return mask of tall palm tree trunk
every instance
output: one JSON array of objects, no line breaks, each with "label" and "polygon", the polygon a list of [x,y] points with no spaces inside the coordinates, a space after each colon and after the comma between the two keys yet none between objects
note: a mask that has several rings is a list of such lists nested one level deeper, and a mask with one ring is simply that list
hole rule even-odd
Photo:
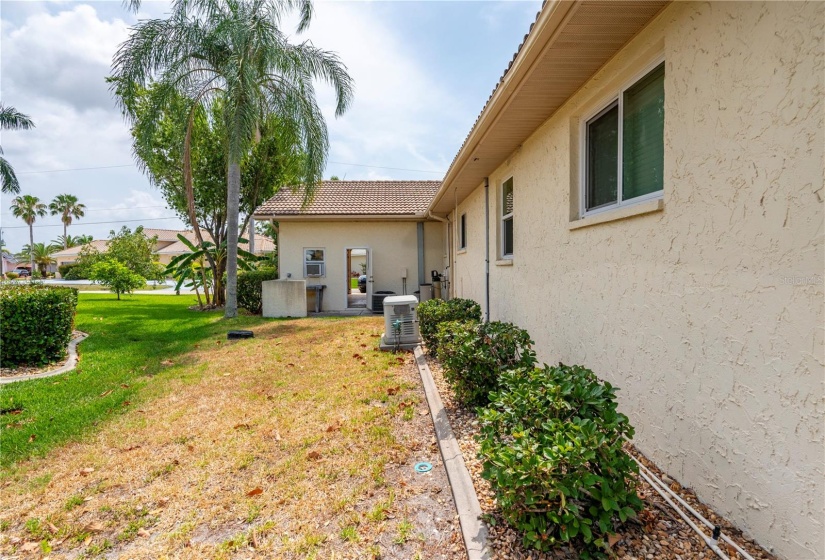
[{"label": "tall palm tree trunk", "polygon": [[30,231],[30,242],[29,246],[30,260],[30,274],[33,275],[34,269],[34,253],[33,230],[33,221],[28,223]]},{"label": "tall palm tree trunk", "polygon": [[67,223],[65,217],[65,215],[63,220],[64,236],[63,235],[64,242],[64,249],[68,248],[67,227]]},{"label": "tall palm tree trunk", "polygon": [[227,199],[227,261],[226,265],[227,275],[225,312],[225,318],[232,318],[237,316],[237,255],[239,231],[238,229],[239,221],[240,177],[240,162],[230,160],[228,172]]}]

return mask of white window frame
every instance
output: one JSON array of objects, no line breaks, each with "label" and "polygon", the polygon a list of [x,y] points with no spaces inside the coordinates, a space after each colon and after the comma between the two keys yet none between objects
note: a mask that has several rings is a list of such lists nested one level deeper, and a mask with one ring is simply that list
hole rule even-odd
[{"label": "white window frame", "polygon": [[[579,135],[580,139],[580,163],[579,196],[580,205],[579,212],[580,217],[590,216],[615,209],[634,205],[651,200],[663,198],[664,189],[636,197],[631,199],[623,200],[622,193],[623,105],[624,92],[633,86],[658,66],[666,61],[662,53],[621,86],[618,90],[603,98],[596,104],[596,108],[581,119]],[[588,124],[593,121],[612,108],[616,105],[619,111],[618,117],[617,176],[617,202],[599,207],[591,210],[587,210]]]},{"label": "white window frame", "polygon": [[458,235],[459,239],[458,250],[466,250],[467,246],[467,213],[465,212],[460,215],[459,220]]},{"label": "white window frame", "polygon": [[[316,278],[325,277],[326,273],[325,261],[326,259],[326,249],[323,247],[304,247],[302,252],[303,268],[303,274],[304,278]],[[306,251],[323,251],[323,260],[319,261],[306,261]],[[307,270],[307,264],[320,264],[320,275],[308,275]]]},{"label": "white window frame", "polygon": [[[515,250],[514,239],[513,242],[513,253],[506,253],[505,225],[505,221],[509,219],[513,220],[513,226],[514,224],[515,196],[515,183],[513,175],[509,175],[501,181],[500,188],[500,240],[500,252],[502,259],[512,259]],[[504,184],[508,181],[512,181],[513,187],[513,211],[507,214],[504,214],[505,203],[504,198]]]}]

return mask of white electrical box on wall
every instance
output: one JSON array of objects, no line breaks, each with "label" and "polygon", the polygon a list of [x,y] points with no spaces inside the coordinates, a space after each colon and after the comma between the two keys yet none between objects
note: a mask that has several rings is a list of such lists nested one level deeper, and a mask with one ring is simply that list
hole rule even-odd
[{"label": "white electrical box on wall", "polygon": [[401,271],[401,278],[403,279],[407,279],[407,268],[402,268]]}]

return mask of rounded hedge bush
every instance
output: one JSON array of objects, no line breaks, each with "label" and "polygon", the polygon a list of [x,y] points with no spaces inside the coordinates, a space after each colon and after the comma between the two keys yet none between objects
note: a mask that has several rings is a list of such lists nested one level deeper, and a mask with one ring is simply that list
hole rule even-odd
[{"label": "rounded hedge bush", "polygon": [[641,511],[642,503],[636,492],[638,467],[623,448],[625,437],[632,438],[634,431],[626,416],[617,411],[616,390],[610,383],[600,381],[593,372],[582,366],[560,366],[508,371],[501,376],[501,390],[491,395],[489,407],[480,411],[479,457],[483,460],[483,477],[490,481],[505,520],[522,533],[524,545],[544,551],[566,543],[576,544],[583,558],[603,557],[607,544],[607,535],[615,533],[617,524]]},{"label": "rounded hedge bush", "polygon": [[536,356],[532,348],[533,343],[528,332],[511,323],[499,322],[482,323],[474,322],[449,321],[439,324],[437,335],[437,355],[444,368],[445,377],[452,387],[458,400],[466,406],[483,406],[489,402],[489,393],[498,389],[500,375],[503,371],[515,368],[533,368],[537,363]]},{"label": "rounded hedge bush", "polygon": [[246,271],[238,274],[237,285],[237,292],[238,306],[242,307],[255,314],[260,314],[262,311],[262,281],[275,280],[278,278],[277,270],[273,268],[261,268],[261,269]]},{"label": "rounded hedge bush", "polygon": [[422,302],[417,309],[420,333],[430,354],[435,355],[437,351],[438,343],[437,337],[439,324],[448,321],[481,322],[481,309],[478,303],[470,299],[455,298],[450,300],[433,299]]},{"label": "rounded hedge bush", "polygon": [[67,346],[71,338],[78,297],[76,289],[67,287],[53,287],[34,284],[35,285],[3,285],[0,290],[0,365],[7,368],[20,365],[39,366],[65,358]]}]

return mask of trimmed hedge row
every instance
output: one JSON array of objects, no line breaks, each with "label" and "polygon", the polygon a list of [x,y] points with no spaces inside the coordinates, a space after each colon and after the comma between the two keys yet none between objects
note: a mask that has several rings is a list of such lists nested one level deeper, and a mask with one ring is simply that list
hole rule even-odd
[{"label": "trimmed hedge row", "polygon": [[468,321],[477,323],[481,321],[481,309],[478,303],[469,299],[455,298],[447,301],[440,299],[433,299],[422,302],[417,309],[420,333],[427,346],[428,352],[432,355],[436,355],[438,346],[438,327],[440,323],[451,321]]},{"label": "trimmed hedge row", "polygon": [[260,314],[262,311],[262,281],[274,280],[278,278],[277,270],[273,268],[261,268],[261,269],[246,271],[238,274],[237,285],[237,294],[238,306],[242,307],[255,314]]},{"label": "trimmed hedge row", "polygon": [[458,304],[423,302],[419,307],[420,328],[431,354],[436,353],[457,399],[466,406],[483,406],[478,410],[480,431],[478,438],[483,466],[482,476],[490,482],[505,521],[521,532],[525,546],[545,551],[566,544],[575,545],[582,558],[606,557],[608,535],[615,533],[619,524],[634,516],[644,507],[636,492],[638,466],[624,450],[624,441],[635,433],[626,416],[617,411],[616,388],[582,366],[538,367],[529,333],[508,322],[480,323],[480,307],[470,300],[458,300]]},{"label": "trimmed hedge row", "polygon": [[35,284],[33,285],[3,285],[0,290],[0,364],[4,367],[11,367],[19,365],[40,366],[63,358],[74,327],[74,320],[78,298],[76,289],[67,287],[49,287]]},{"label": "trimmed hedge row", "polygon": [[532,349],[533,342],[527,332],[510,323],[498,322],[485,323],[451,321],[439,324],[437,335],[438,342],[437,355],[444,368],[445,377],[452,386],[459,401],[466,406],[485,406],[489,401],[489,394],[498,389],[501,372],[515,368],[531,368],[537,364],[535,353]]}]

